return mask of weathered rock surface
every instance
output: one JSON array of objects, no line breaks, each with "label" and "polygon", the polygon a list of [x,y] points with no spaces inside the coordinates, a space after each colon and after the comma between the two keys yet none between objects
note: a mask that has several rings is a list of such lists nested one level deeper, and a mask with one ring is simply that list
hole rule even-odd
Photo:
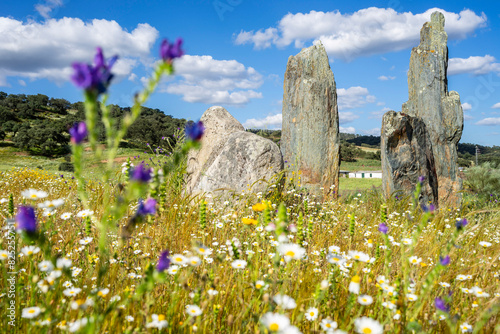
[{"label": "weathered rock surface", "polygon": [[194,150],[189,152],[187,162],[186,193],[191,193],[198,183],[201,176],[212,163],[221,151],[230,135],[237,131],[244,131],[244,127],[224,108],[219,106],[214,106],[207,109],[202,116],[200,120],[204,123],[205,131],[201,141],[201,149],[196,151]]},{"label": "weathered rock surface", "polygon": [[194,186],[194,191],[210,192],[225,191],[235,191],[237,192],[246,191],[250,188],[252,192],[260,192],[265,190],[268,185],[266,181],[271,180],[276,173],[280,172],[283,168],[283,160],[278,146],[270,140],[249,132],[239,131],[231,134],[222,149],[213,162],[200,177],[198,184]]},{"label": "weathered rock surface", "polygon": [[[285,74],[282,114],[283,120],[282,124],[281,149],[287,167],[293,171],[300,172],[302,185],[308,188],[314,193],[325,198],[331,190],[331,186],[334,185],[335,196],[338,192],[338,181],[340,160],[339,123],[336,88],[334,76],[330,67],[327,54],[321,43],[302,50],[295,56],[289,57]],[[319,189],[323,187],[323,192]]]},{"label": "weathered rock surface", "polygon": [[[283,169],[283,160],[278,146],[273,142],[254,134],[245,132],[244,127],[223,107],[214,106],[206,110],[201,119],[205,127],[205,132],[201,142],[202,146],[200,150],[190,152],[188,158],[186,184],[185,191],[191,194],[233,191],[239,192],[248,190],[250,185],[261,179],[269,180],[277,173]],[[264,191],[267,184],[263,182],[258,182],[250,189],[254,192]]]},{"label": "weathered rock surface", "polygon": [[[439,12],[434,12],[431,16],[431,21],[425,23],[420,32],[421,36],[420,45],[412,49],[408,77],[409,100],[402,107],[402,113],[421,120],[425,125],[426,141],[432,144],[432,151],[434,159],[434,167],[437,177],[437,197],[435,204],[458,206],[462,197],[459,192],[462,188],[462,180],[458,177],[457,152],[457,145],[461,137],[463,128],[463,113],[458,93],[452,91],[448,93],[446,72],[448,63],[447,35],[444,29],[444,16]],[[393,184],[394,175],[385,173],[383,183],[387,186]],[[387,147],[382,147],[382,155],[387,148]],[[395,189],[388,189],[387,193],[394,191]],[[382,138],[388,135],[382,132]],[[383,166],[383,170],[388,170],[387,166]]]},{"label": "weathered rock surface", "polygon": [[395,192],[401,191],[404,195],[410,192],[414,192],[420,176],[426,176],[423,185],[421,193],[421,203],[437,202],[437,178],[432,147],[428,137],[425,123],[421,119],[390,111],[384,114],[382,124],[382,133],[384,134],[381,138],[383,175],[389,175],[392,177],[384,177],[383,182],[383,191],[385,196],[389,197]]}]

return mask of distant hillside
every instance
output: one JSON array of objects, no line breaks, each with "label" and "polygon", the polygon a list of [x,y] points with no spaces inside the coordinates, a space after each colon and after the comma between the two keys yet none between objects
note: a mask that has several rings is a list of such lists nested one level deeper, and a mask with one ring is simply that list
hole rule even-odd
[{"label": "distant hillside", "polygon": [[[54,156],[64,155],[69,152],[69,128],[76,122],[84,120],[85,114],[83,102],[71,103],[65,99],[51,98],[42,94],[33,95],[17,94],[8,94],[0,91],[0,141],[4,140],[23,150],[35,155]],[[162,149],[168,151],[170,147],[176,143],[179,130],[184,127],[186,120],[172,117],[160,110],[143,107],[140,118],[132,125],[124,138],[127,146],[145,149],[149,147]],[[116,105],[108,105],[111,116],[119,124],[124,114],[130,111],[129,107],[124,108]],[[96,127],[98,132],[98,138],[101,142],[105,139],[103,122],[99,122]]]},{"label": "distant hillside", "polygon": [[[478,156],[478,163],[481,164],[485,162],[492,162],[500,166],[500,146],[495,146],[491,147],[469,143],[459,143],[458,146],[459,166],[468,167],[475,163],[475,153],[476,145],[479,149],[480,153]],[[376,149],[380,149],[380,136],[352,134],[346,133],[340,133],[340,141],[347,143],[354,144],[354,146]],[[269,138],[278,143],[281,136],[281,130],[269,130],[253,129],[251,130],[246,130],[261,135],[264,137]],[[349,147],[351,149],[343,152],[349,152],[350,157],[355,158],[359,153],[358,151],[354,151],[354,153],[350,153],[355,147],[350,147],[344,144],[345,147]]]}]

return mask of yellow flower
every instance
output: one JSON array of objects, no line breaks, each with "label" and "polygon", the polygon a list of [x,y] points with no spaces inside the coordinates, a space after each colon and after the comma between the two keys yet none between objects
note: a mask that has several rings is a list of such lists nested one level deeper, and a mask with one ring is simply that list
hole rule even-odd
[{"label": "yellow flower", "polygon": [[244,217],[243,219],[242,217],[242,223],[246,225],[257,225],[258,223],[258,221],[254,219],[250,218],[248,218]]},{"label": "yellow flower", "polygon": [[266,207],[266,204],[262,203],[258,203],[254,205],[253,204],[252,209],[255,211],[259,212],[263,211]]}]

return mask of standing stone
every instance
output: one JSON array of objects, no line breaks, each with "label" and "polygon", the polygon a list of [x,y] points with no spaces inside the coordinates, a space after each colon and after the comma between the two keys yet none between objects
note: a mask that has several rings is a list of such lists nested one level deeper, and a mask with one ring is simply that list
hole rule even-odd
[{"label": "standing stone", "polygon": [[200,150],[191,151],[188,156],[186,184],[185,192],[191,194],[210,193],[217,196],[230,192],[245,192],[249,190],[256,193],[265,191],[268,185],[268,181],[272,181],[273,177],[283,169],[283,160],[278,146],[270,140],[246,131],[242,125],[222,107],[210,107],[200,119],[206,128],[201,141],[202,146]]},{"label": "standing stone", "polygon": [[[390,111],[384,114],[382,124],[382,133],[384,134],[381,138],[382,155],[383,191],[385,196],[389,197],[393,194],[398,194],[398,191],[403,193],[403,195],[414,192],[420,176],[426,176],[422,187],[420,201],[425,204],[430,202],[437,203],[437,178],[432,147],[428,135],[425,124],[421,119],[392,111]],[[384,177],[388,175],[392,177]]]},{"label": "standing stone", "polygon": [[[420,46],[412,49],[408,77],[409,100],[402,107],[402,113],[422,121],[425,127],[426,145],[431,145],[434,165],[430,170],[434,169],[437,177],[437,182],[430,186],[436,187],[437,195],[433,200],[434,204],[456,206],[460,204],[461,196],[459,192],[462,188],[462,180],[458,177],[457,152],[457,145],[461,137],[463,128],[463,113],[458,93],[453,91],[448,92],[446,75],[448,59],[447,35],[444,29],[444,16],[439,12],[434,12],[431,16],[431,21],[424,24],[421,30]],[[385,139],[385,143],[382,147],[383,164],[384,176],[383,184],[386,195],[403,188],[410,191],[400,183],[396,182],[394,173],[402,173],[398,170],[390,172],[391,168],[387,164],[391,164],[387,158],[390,154],[387,144],[390,133],[383,131],[381,136]],[[388,129],[386,122],[391,118],[384,115],[383,129]],[[413,153],[418,155],[418,149]],[[429,178],[428,174],[423,175]]]},{"label": "standing stone", "polygon": [[336,87],[334,76],[329,64],[328,56],[323,45],[320,43],[303,50],[295,56],[289,57],[285,74],[282,115],[283,119],[282,127],[281,148],[287,167],[300,175],[302,185],[310,189],[312,193],[325,197],[333,190],[336,198],[338,191],[338,183],[340,159],[339,126]]}]

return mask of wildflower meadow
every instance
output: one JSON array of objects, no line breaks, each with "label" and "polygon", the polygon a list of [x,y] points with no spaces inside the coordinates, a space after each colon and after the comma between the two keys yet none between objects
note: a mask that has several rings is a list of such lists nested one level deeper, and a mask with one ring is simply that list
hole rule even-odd
[{"label": "wildflower meadow", "polygon": [[[77,124],[70,130],[75,177],[24,167],[0,173],[0,212],[3,222],[0,247],[0,301],[2,312],[0,333],[364,333],[499,333],[500,289],[499,283],[500,239],[500,211],[497,201],[464,193],[461,207],[433,207],[419,204],[420,182],[412,196],[384,199],[379,191],[369,190],[321,202],[300,186],[299,175],[282,174],[261,193],[248,192],[219,198],[186,195],[182,190],[187,152],[199,148],[204,129],[201,122],[190,123],[181,134],[182,139],[169,155],[157,155],[154,162],[131,158],[121,166],[114,163],[120,141],[163,76],[175,72],[175,58],[184,54],[181,39],[172,44],[165,40],[160,49],[161,58],[143,91],[136,95],[130,112],[118,124],[113,124],[106,108],[107,90],[113,79],[113,64],[117,58],[106,59],[99,48],[92,64],[78,63],[73,65],[73,81],[85,96],[86,122]],[[84,151],[89,147],[99,159],[106,159],[108,165],[93,177],[83,176]],[[101,103],[103,122],[106,128],[106,151],[98,141],[93,130],[98,116],[96,103]]]}]

